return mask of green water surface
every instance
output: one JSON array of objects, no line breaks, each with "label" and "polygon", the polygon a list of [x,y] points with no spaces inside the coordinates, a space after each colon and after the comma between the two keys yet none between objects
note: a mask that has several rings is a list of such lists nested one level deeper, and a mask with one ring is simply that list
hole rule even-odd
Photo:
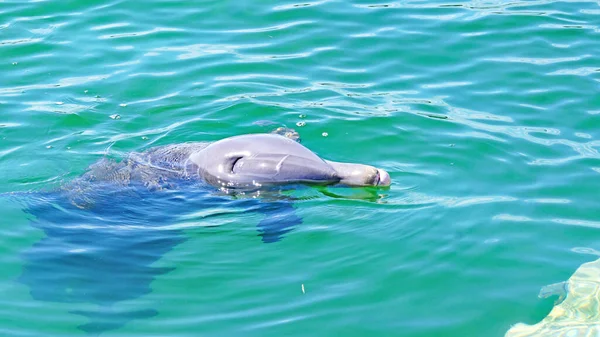
[{"label": "green water surface", "polygon": [[[287,1],[61,0],[33,1],[0,1],[0,193],[50,188],[83,173],[86,167],[106,154],[116,155],[160,145],[190,141],[209,141],[244,133],[269,131],[263,120],[298,129],[303,144],[327,159],[367,163],[386,169],[394,180],[390,190],[343,191],[344,198],[308,191],[313,197],[294,204],[304,222],[278,243],[263,244],[253,226],[260,220],[255,215],[232,213],[221,218],[219,226],[207,229],[201,221],[186,225],[186,241],[163,256],[155,266],[175,269],[154,279],[150,294],[116,304],[118,311],[152,307],[159,313],[101,333],[105,337],[122,336],[502,336],[513,323],[537,323],[552,309],[554,299],[537,299],[541,286],[566,280],[581,263],[598,259],[600,226],[600,4],[595,1],[416,1],[380,2],[373,0],[294,2]],[[23,270],[22,253],[44,237],[18,203],[4,198],[0,204],[0,336],[85,336],[86,318],[72,313],[92,304],[43,302],[33,299],[27,286],[16,281]]]}]

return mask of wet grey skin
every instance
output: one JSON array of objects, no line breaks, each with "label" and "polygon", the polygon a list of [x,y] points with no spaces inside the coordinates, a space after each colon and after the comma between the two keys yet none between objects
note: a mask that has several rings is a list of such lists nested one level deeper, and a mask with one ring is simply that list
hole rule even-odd
[{"label": "wet grey skin", "polygon": [[230,137],[212,143],[196,142],[158,146],[139,153],[130,153],[124,160],[119,162],[105,158],[91,165],[85,174],[62,187],[70,196],[72,202],[82,208],[91,207],[99,182],[124,187],[141,184],[151,190],[176,189],[180,187],[180,183],[186,181],[206,183],[224,191],[234,191],[247,192],[300,184],[388,187],[391,183],[390,175],[385,171],[369,165],[337,162],[323,159],[299,143],[299,138],[293,130],[286,129],[282,131],[278,129],[269,134],[252,134]]},{"label": "wet grey skin", "polygon": [[344,163],[324,160],[310,150],[294,140],[275,134],[251,134],[227,138],[211,144],[201,150],[192,153],[184,164],[186,176],[197,177],[218,188],[237,189],[252,189],[268,186],[296,183],[326,185],[367,186],[379,186],[386,187],[391,184],[391,178],[386,171],[372,166],[355,163]]}]

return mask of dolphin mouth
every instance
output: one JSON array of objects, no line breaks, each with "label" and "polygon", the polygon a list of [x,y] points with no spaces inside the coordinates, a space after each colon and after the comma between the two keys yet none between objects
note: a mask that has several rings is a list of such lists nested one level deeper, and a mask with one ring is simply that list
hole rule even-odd
[{"label": "dolphin mouth", "polygon": [[388,172],[382,169],[378,168],[377,167],[377,172],[378,174],[376,186],[378,186],[387,187],[391,185],[391,178]]}]

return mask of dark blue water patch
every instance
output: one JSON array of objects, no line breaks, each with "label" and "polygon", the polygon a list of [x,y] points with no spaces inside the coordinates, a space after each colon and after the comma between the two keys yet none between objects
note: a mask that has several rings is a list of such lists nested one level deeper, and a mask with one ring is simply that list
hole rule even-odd
[{"label": "dark blue water patch", "polygon": [[[275,243],[303,221],[296,214],[291,200],[270,200],[234,197],[216,194],[213,190],[187,186],[175,191],[150,191],[142,186],[124,187],[99,184],[91,195],[88,190],[86,200],[90,202],[83,209],[72,202],[72,190],[22,195],[27,198],[24,211],[32,216],[32,225],[45,233],[44,237],[23,253],[24,267],[19,281],[28,286],[32,297],[38,301],[74,304],[71,313],[87,317],[89,321],[78,328],[92,334],[98,334],[121,327],[132,320],[149,318],[159,314],[155,308],[138,308],[128,311],[116,310],[116,303],[139,298],[152,292],[151,285],[155,278],[173,271],[173,267],[160,268],[152,266],[167,253],[186,240],[186,234],[183,229],[173,226],[182,215],[218,207],[241,209],[239,220],[241,224],[246,221],[248,212],[258,212],[264,215],[257,228],[257,234],[264,243]],[[95,309],[90,311],[90,303]]]},{"label": "dark blue water patch", "polygon": [[264,219],[259,222],[257,228],[264,243],[271,243],[279,241],[286,234],[302,223],[302,219],[296,214],[293,204],[289,201],[277,201],[264,203],[260,209],[260,213],[264,214]]}]

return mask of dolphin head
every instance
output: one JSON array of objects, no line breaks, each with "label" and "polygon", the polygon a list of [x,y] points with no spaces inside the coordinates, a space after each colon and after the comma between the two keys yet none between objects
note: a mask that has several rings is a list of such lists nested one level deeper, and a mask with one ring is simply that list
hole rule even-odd
[{"label": "dolphin head", "polygon": [[329,185],[341,184],[349,186],[389,186],[391,181],[388,173],[383,170],[367,165],[326,161],[298,142],[276,134],[250,134],[227,138],[216,142],[191,155],[190,159],[198,168],[198,176],[210,184],[219,188],[241,189],[248,188],[252,189],[267,185],[277,185],[299,183]]}]

